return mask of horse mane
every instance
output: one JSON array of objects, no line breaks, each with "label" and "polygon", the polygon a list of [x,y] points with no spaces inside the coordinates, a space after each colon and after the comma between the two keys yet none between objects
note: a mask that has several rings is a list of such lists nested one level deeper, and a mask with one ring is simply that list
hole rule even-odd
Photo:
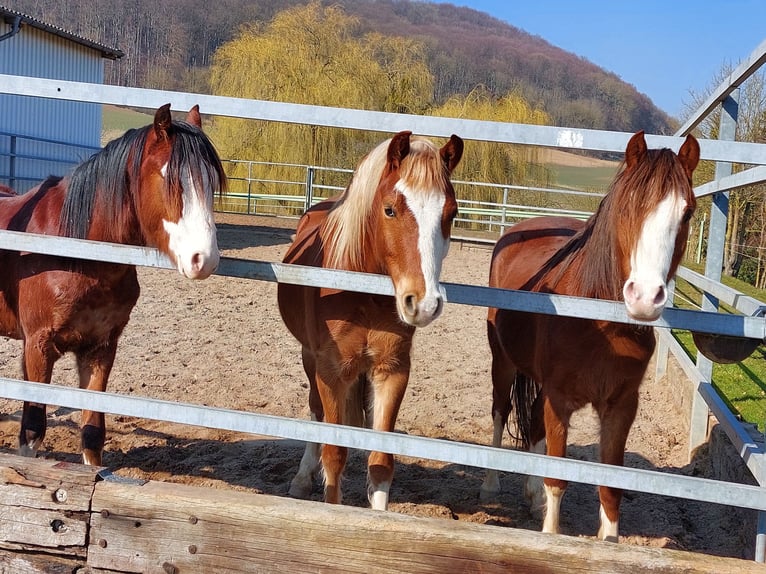
[{"label": "horse mane", "polygon": [[[391,138],[380,144],[366,155],[357,167],[348,186],[336,200],[320,231],[327,259],[326,266],[333,268],[361,269],[365,243],[369,230],[370,217],[377,188],[387,163],[387,153]],[[445,189],[449,183],[449,173],[439,153],[439,149],[429,140],[412,136],[409,151],[402,161],[399,168],[399,178],[410,190],[422,190]]]},{"label": "horse mane", "polygon": [[560,274],[581,253],[590,246],[587,257],[582,257],[579,275],[579,291],[571,295],[619,301],[623,299],[622,288],[624,279],[620,268],[621,254],[617,252],[618,246],[615,235],[620,227],[639,230],[644,218],[666,195],[669,190],[683,191],[690,201],[693,193],[689,178],[672,150],[665,148],[648,150],[645,158],[630,169],[625,169],[624,162],[597,210],[586,222],[585,227],[571,237],[567,244],[545,265],[550,270],[560,265]]},{"label": "horse mane", "polygon": [[[100,151],[75,168],[68,180],[67,191],[60,217],[59,230],[61,235],[77,238],[87,238],[93,219],[102,218],[110,223],[106,227],[108,236],[101,239],[108,241],[128,243],[137,241],[138,226],[134,226],[133,200],[139,191],[141,163],[146,142],[153,124],[140,128],[130,129],[122,136],[110,142]],[[206,135],[198,128],[182,121],[173,121],[170,133],[175,137],[168,165],[164,188],[164,199],[174,209],[180,209],[181,195],[173,192],[182,185],[181,178],[189,174],[199,193],[204,194],[210,189],[225,191],[227,180],[220,160],[214,147]]]}]

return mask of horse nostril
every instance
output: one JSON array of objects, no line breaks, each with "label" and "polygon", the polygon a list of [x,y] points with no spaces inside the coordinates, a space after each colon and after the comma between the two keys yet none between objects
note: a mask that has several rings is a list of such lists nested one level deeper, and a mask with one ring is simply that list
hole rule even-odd
[{"label": "horse nostril", "polygon": [[204,264],[204,259],[201,253],[197,252],[192,255],[191,260],[191,266],[192,270],[196,272],[201,270]]},{"label": "horse nostril", "polygon": [[658,307],[664,305],[667,299],[667,295],[666,290],[664,286],[660,286],[658,290],[654,300],[654,304]]},{"label": "horse nostril", "polygon": [[441,314],[443,306],[443,301],[442,297],[438,296],[437,299],[436,309],[434,315],[434,316],[438,316]]},{"label": "horse nostril", "polygon": [[417,311],[417,297],[413,294],[409,294],[404,297],[404,307],[408,314],[412,315],[416,315]]}]

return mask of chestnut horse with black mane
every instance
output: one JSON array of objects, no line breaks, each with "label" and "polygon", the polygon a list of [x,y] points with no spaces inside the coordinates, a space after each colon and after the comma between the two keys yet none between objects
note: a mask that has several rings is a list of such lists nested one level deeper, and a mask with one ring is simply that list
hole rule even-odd
[{"label": "chestnut horse with black mane", "polygon": [[[129,131],[78,166],[68,178],[51,177],[37,187],[21,195],[10,193],[0,197],[0,229],[154,247],[168,255],[182,275],[192,279],[205,279],[216,270],[220,258],[212,209],[214,196],[225,188],[226,180],[218,154],[202,130],[198,106],[194,106],[184,121],[172,121],[169,103],[156,111],[152,125]],[[68,351],[75,355],[80,388],[104,391],[116,354],[118,340],[140,295],[135,266],[38,254],[0,250],[0,335],[23,340],[23,379],[49,384],[55,362]],[[46,405],[24,402],[18,449],[23,455],[34,456],[46,433]],[[82,453],[85,464],[100,465],[105,441],[104,414],[85,410],[81,418]]]},{"label": "chestnut horse with black mane", "polygon": [[[669,149],[647,150],[643,131],[632,136],[625,151],[624,169],[618,174],[595,214],[585,222],[565,217],[532,218],[514,225],[497,241],[491,261],[490,287],[543,292],[624,302],[629,316],[637,321],[653,321],[660,316],[667,300],[667,282],[673,278],[685,250],[689,225],[696,203],[690,179],[699,159],[699,144],[689,135],[677,155]],[[573,412],[590,403],[600,419],[600,458],[603,463],[623,466],[626,441],[638,407],[638,390],[655,347],[653,327],[489,308],[487,324],[492,360],[494,446],[499,448],[512,406],[523,448],[553,456],[566,457],[568,425]],[[560,502],[568,483],[550,478],[528,477],[525,491],[535,507],[544,506],[543,532],[558,532]],[[601,486],[598,490],[601,504],[599,538],[617,542],[621,489]],[[482,486],[483,497],[499,491],[498,472],[489,471]]]},{"label": "chestnut horse with black mane", "polygon": [[[373,149],[359,164],[347,189],[338,197],[321,202],[307,211],[299,222],[295,238],[283,262],[288,263],[388,275],[394,284],[395,297],[279,283],[277,303],[286,326],[301,344],[303,365],[310,384],[309,401],[312,419],[336,424],[366,424],[377,430],[392,432],[409,379],[412,338],[416,328],[428,325],[441,314],[443,302],[439,289],[441,266],[449,246],[452,222],[458,210],[450,175],[462,157],[463,141],[454,134],[440,150],[427,139],[412,137],[410,132],[401,132]],[[373,509],[386,509],[394,470],[394,456],[371,451],[368,461],[368,496]],[[341,503],[341,477],[349,449],[325,443],[321,450],[326,502]],[[308,497],[320,459],[320,445],[309,442],[289,491],[292,496]]]}]

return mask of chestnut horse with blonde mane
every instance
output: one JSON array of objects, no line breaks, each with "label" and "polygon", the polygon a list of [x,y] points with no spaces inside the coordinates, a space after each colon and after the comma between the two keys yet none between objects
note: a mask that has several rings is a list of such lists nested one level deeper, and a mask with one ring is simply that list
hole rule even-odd
[{"label": "chestnut horse with blonde mane", "polygon": [[[336,424],[366,424],[377,430],[392,432],[409,379],[412,338],[416,328],[428,325],[441,314],[443,302],[439,289],[441,266],[449,246],[452,222],[458,210],[450,175],[462,157],[463,141],[454,134],[440,150],[426,139],[411,137],[411,132],[400,132],[371,151],[359,164],[347,189],[338,197],[321,202],[307,211],[299,222],[295,238],[283,262],[391,276],[395,297],[279,283],[278,288],[279,310],[288,329],[302,345],[303,366],[310,385],[309,402],[312,419]],[[343,447],[308,443],[289,494],[305,498],[311,493],[314,474],[321,462],[324,473],[324,499],[331,503],[341,503],[341,477],[349,449]],[[368,461],[368,497],[374,509],[386,509],[394,470],[394,456],[371,451]]]},{"label": "chestnut horse with blonde mane", "polygon": [[[532,218],[514,225],[497,241],[491,261],[490,287],[543,292],[624,302],[629,316],[637,321],[653,321],[660,316],[667,300],[667,282],[673,278],[686,247],[689,222],[697,205],[690,180],[699,160],[699,144],[689,135],[677,154],[669,149],[647,150],[643,131],[631,136],[625,152],[624,169],[618,174],[595,214],[585,222],[565,217]],[[523,448],[557,457],[566,457],[568,425],[573,412],[590,403],[600,419],[600,458],[603,463],[623,466],[626,441],[637,410],[639,387],[655,347],[653,327],[489,308],[487,324],[492,360],[494,447],[499,447],[512,409]],[[562,479],[528,477],[526,491],[535,507],[544,506],[543,532],[558,532],[560,503],[567,485]],[[599,538],[617,542],[621,489],[601,486],[598,490],[601,504]],[[483,497],[499,491],[498,472],[489,471],[482,486]]]},{"label": "chestnut horse with blonde mane", "polygon": [[[205,279],[216,270],[220,257],[212,208],[214,196],[225,188],[226,178],[216,150],[201,129],[201,119],[197,105],[187,114],[186,121],[172,121],[169,103],[156,110],[153,124],[129,131],[83,162],[67,178],[51,177],[25,194],[4,193],[0,198],[0,229],[154,247],[169,256],[181,274],[192,279]],[[75,355],[80,388],[104,391],[115,358],[118,340],[140,295],[135,266],[0,249],[0,335],[23,341],[22,367],[24,380],[50,383],[55,362],[68,351]],[[34,456],[46,434],[46,405],[24,402],[18,447],[22,455]],[[105,422],[103,413],[83,410],[81,420],[82,457],[86,464],[101,465],[105,439]]]}]

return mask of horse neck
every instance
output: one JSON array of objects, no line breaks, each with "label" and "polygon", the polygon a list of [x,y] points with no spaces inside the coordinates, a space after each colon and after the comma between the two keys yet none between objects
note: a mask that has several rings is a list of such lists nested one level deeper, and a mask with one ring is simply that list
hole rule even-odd
[{"label": "horse neck", "polygon": [[620,300],[622,288],[625,279],[622,267],[622,254],[615,236],[615,227],[611,210],[616,206],[611,197],[606,197],[597,211],[586,223],[585,227],[570,240],[563,250],[565,271],[573,280],[572,295],[611,300]]}]

